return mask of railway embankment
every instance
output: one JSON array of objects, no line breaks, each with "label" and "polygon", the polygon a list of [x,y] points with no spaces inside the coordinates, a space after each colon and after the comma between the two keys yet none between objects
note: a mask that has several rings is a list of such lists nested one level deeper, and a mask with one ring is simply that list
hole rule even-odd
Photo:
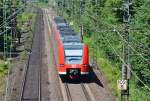
[{"label": "railway embankment", "polygon": [[[21,34],[20,43],[16,40],[16,48],[12,53],[11,57],[11,61],[10,62],[6,62],[2,61],[0,63],[0,67],[2,67],[0,71],[1,84],[0,85],[1,92],[0,93],[0,101],[4,101],[6,99],[10,101],[16,101],[16,96],[18,92],[16,91],[18,90],[20,85],[19,85],[21,81],[23,72],[24,72],[24,67],[26,63],[27,59],[28,56],[31,50],[31,46],[33,34],[34,26],[36,18],[36,9],[33,7],[29,6],[25,11],[17,15],[17,31]],[[7,88],[7,92],[6,90]]]}]

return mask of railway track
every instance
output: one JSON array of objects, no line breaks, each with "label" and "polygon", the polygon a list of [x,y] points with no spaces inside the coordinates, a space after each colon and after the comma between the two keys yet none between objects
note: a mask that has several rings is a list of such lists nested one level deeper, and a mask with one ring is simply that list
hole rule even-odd
[{"label": "railway track", "polygon": [[[92,82],[90,83],[85,83],[87,82],[84,80],[83,81],[79,83],[69,83],[69,81],[59,79],[60,88],[62,96],[63,97],[61,101],[114,101],[110,95],[108,90],[103,84],[103,82],[101,82],[102,78],[101,77],[103,76],[98,77],[95,73],[94,71],[90,76],[90,77],[89,81],[87,81],[88,82]],[[45,10],[46,17],[46,21],[48,22],[52,20],[50,19],[53,18],[49,15],[48,10]],[[55,50],[54,48],[52,51],[54,62],[55,67],[54,65],[55,68],[56,66],[56,65],[55,56],[58,54],[55,54]],[[53,48],[54,42],[55,42],[50,33],[49,31],[49,35],[51,36],[50,41],[51,39],[51,44],[52,48]],[[47,22],[48,27],[49,28],[50,28],[49,24]],[[49,30],[50,32],[50,29]]]},{"label": "railway track", "polygon": [[64,84],[66,90],[67,96],[68,101],[72,101],[71,92],[70,91],[67,83]]},{"label": "railway track", "polygon": [[[89,90],[87,90],[87,89],[83,83],[73,85],[69,83],[68,84],[64,78],[64,81],[66,82],[62,82],[62,81],[59,77],[59,81],[61,88],[62,93],[64,100],[65,101],[90,101],[95,101],[95,99],[93,100],[93,97],[92,99],[93,96],[91,98],[91,94],[89,94]],[[52,18],[50,17],[49,17],[47,12],[49,11],[47,10],[45,10],[45,11],[47,15],[47,17],[46,15],[47,19]],[[78,92],[79,91],[80,94],[81,92],[81,96],[79,96],[76,94],[74,94]],[[73,91],[72,88],[78,89],[79,90],[77,91]],[[52,38],[51,40],[54,45],[54,41]],[[53,52],[54,57],[56,56],[54,55],[58,55]],[[56,65],[56,60],[54,64]]]},{"label": "railway track", "polygon": [[[76,96],[76,98],[74,97],[74,95],[73,95],[75,91],[73,91],[71,90],[71,87],[73,87],[73,86],[71,86],[69,83],[64,83],[64,87],[66,91],[66,96],[68,101],[76,101],[78,99],[78,96]],[[92,101],[92,99],[89,93],[89,92],[83,83],[80,83],[80,84],[76,84],[76,86],[78,86],[80,90],[81,89],[81,92],[80,93],[82,92],[83,94],[80,95],[84,95],[82,96],[83,98],[82,101]],[[79,86],[80,86],[80,87]]]},{"label": "railway track", "polygon": [[84,93],[87,100],[87,101],[91,101],[91,98],[86,88],[82,82],[81,84],[80,84]]},{"label": "railway track", "polygon": [[38,14],[36,20],[37,18],[36,26],[34,31],[33,34],[32,51],[30,55],[29,56],[29,57],[25,71],[24,78],[22,82],[22,88],[20,94],[20,101],[41,101],[41,74],[42,58],[42,47],[43,35],[42,30],[43,30],[41,26],[43,26],[43,21],[42,23],[43,17],[42,10],[38,9]]}]

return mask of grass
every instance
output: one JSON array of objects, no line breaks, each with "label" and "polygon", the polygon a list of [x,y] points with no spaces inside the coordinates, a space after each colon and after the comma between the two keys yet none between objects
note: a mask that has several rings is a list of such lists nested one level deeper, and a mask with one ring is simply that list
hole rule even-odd
[{"label": "grass", "polygon": [[[116,98],[117,101],[118,101],[122,100],[120,98],[120,92],[117,88],[117,80],[121,79],[121,73],[118,65],[117,64],[112,62],[108,59],[106,57],[104,54],[105,54],[102,50],[98,50],[97,58],[97,62],[99,66],[99,68],[103,73],[105,77],[107,80],[108,85],[112,93]],[[150,92],[144,88],[138,87],[136,84],[136,80],[133,76],[130,81],[130,101],[150,101]],[[93,44],[92,41],[93,41],[92,38],[84,37],[84,42],[88,44],[90,47],[90,49]],[[93,52],[89,51],[90,52],[90,56],[93,54],[91,53]]]},{"label": "grass", "polygon": [[[21,14],[17,16],[17,19],[19,23],[17,23],[17,26],[20,30],[23,26],[24,28],[24,22],[26,22],[30,20],[30,19],[34,19],[35,15],[36,14],[31,13],[33,12],[26,11]],[[31,7],[31,9],[32,9],[32,8]],[[20,22],[21,21],[23,22]]]},{"label": "grass", "polygon": [[[116,96],[117,100],[119,101],[119,91],[117,89],[117,81],[120,77],[120,72],[118,68],[119,67],[117,67],[113,64],[106,58],[105,57],[104,52],[101,50],[102,51],[98,50],[97,55],[98,59],[97,57],[97,62],[99,66],[99,68],[104,75],[104,77],[108,80],[106,80],[108,84],[109,88],[114,96]],[[88,44],[90,46],[90,50],[91,49],[93,45],[92,40],[92,38],[84,37],[84,42]],[[91,53],[93,52],[89,51],[90,52],[90,56],[93,54]]]},{"label": "grass", "polygon": [[0,75],[4,75],[6,72],[7,74],[8,66],[5,62],[6,61],[0,60]]},{"label": "grass", "polygon": [[31,21],[31,25],[30,26],[26,26],[25,23],[18,23],[18,28],[20,29],[24,28],[22,29],[29,30],[27,33],[25,33],[27,36],[25,40],[25,41],[24,45],[25,49],[22,53],[21,52],[20,59],[23,60],[27,59],[28,52],[32,51],[31,50],[31,47],[32,43],[33,33],[31,32],[33,32],[36,20],[36,14],[30,11],[34,10],[33,9],[30,5],[29,8],[19,16],[18,15],[18,20],[22,21],[27,22]]},{"label": "grass", "polygon": [[4,91],[5,89],[5,77],[8,71],[8,65],[4,62],[6,61],[0,60],[0,93]]}]

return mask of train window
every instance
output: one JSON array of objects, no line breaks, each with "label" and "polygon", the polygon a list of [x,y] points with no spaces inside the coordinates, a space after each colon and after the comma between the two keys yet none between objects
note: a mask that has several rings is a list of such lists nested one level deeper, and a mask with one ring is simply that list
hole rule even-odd
[{"label": "train window", "polygon": [[82,50],[81,49],[79,50],[74,50],[70,49],[68,50],[69,49],[65,50],[65,62],[68,64],[81,64],[82,62]]},{"label": "train window", "polygon": [[82,56],[66,56],[65,59],[66,63],[69,64],[81,64],[82,62]]}]

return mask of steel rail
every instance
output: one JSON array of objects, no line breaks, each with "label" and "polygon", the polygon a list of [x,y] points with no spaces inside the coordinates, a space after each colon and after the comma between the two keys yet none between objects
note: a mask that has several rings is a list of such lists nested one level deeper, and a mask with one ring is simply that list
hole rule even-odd
[{"label": "steel rail", "polygon": [[[42,49],[43,43],[41,39],[43,39],[43,35],[42,34],[44,33],[38,33],[40,34],[39,37],[39,48],[40,48],[39,52],[40,50],[39,55],[40,58],[39,58],[41,62],[40,61],[39,68],[39,83],[38,81],[39,85],[39,101],[41,101],[41,90],[42,92],[41,87],[42,89],[41,84],[42,86],[41,82],[42,78],[41,80],[41,74],[42,68],[41,70],[42,64]],[[42,13],[40,16],[41,17],[42,15],[42,19],[40,20],[43,20],[43,10]],[[44,25],[40,23],[42,26]]]},{"label": "steel rail", "polygon": [[30,58],[31,56],[29,54],[28,59],[28,60],[25,67],[25,72],[24,77],[22,81],[22,86],[21,91],[20,95],[21,93],[19,100],[20,101],[22,101],[23,95],[25,84],[25,82],[27,78],[27,70],[28,72]]},{"label": "steel rail", "polygon": [[86,88],[82,82],[81,84],[80,84],[85,96],[87,101],[91,101],[91,99],[90,95],[89,95],[87,90],[86,89]]},{"label": "steel rail", "polygon": [[68,101],[72,101],[72,99],[70,91],[67,83],[64,84],[66,91]]}]

